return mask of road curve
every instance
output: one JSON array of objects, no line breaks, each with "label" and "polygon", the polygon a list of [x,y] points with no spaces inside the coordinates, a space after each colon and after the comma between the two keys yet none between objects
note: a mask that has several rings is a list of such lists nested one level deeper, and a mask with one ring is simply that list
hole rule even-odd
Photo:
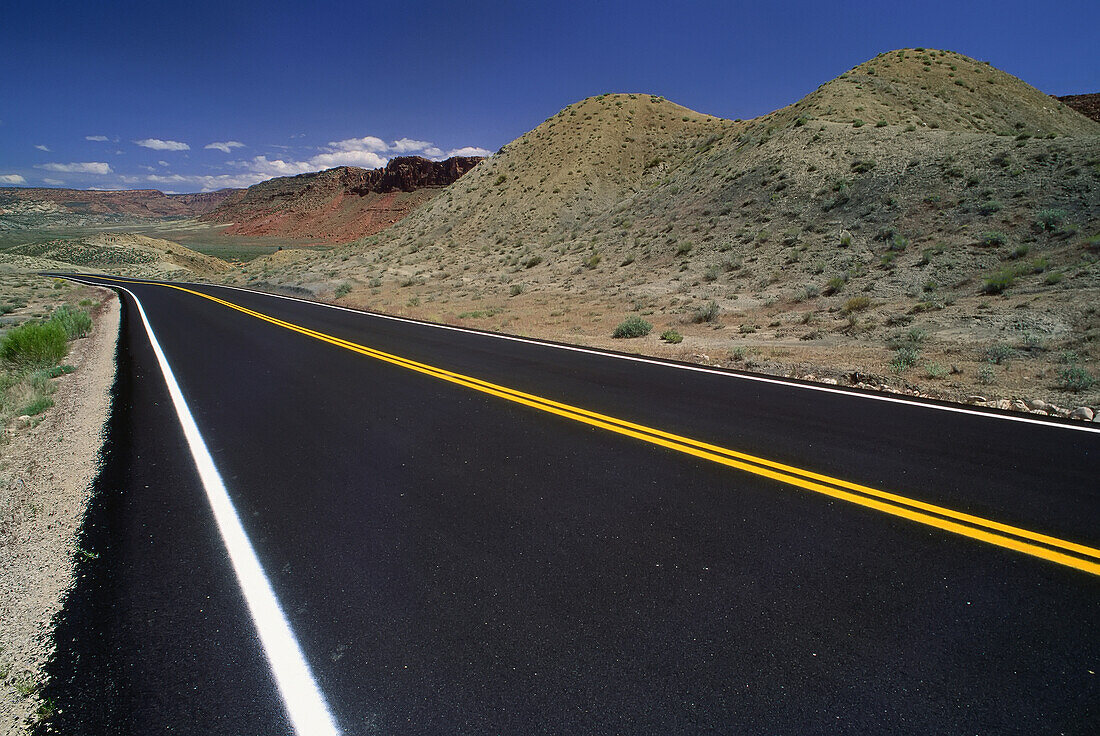
[{"label": "road curve", "polygon": [[79,277],[119,289],[124,308],[119,381],[106,462],[81,543],[87,558],[60,627],[49,695],[59,705],[53,728],[66,733],[204,732],[213,734],[754,733],[1094,733],[1100,724],[1100,436],[1095,427],[882,397],[459,330],[224,287]]}]

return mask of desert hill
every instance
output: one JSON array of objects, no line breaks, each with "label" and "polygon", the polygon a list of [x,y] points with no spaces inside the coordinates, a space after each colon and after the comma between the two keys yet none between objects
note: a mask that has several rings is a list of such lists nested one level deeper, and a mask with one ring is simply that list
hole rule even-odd
[{"label": "desert hill", "polygon": [[241,235],[271,235],[314,238],[344,242],[373,234],[397,222],[414,209],[435,197],[443,187],[452,184],[481,161],[479,157],[455,157],[439,162],[417,157],[396,157],[382,169],[370,170],[354,167],[340,167],[320,172],[272,179],[233,194],[201,219],[208,222],[231,223],[224,232]]},{"label": "desert hill", "polygon": [[769,124],[791,122],[800,116],[842,123],[861,121],[866,124],[914,125],[919,128],[1012,134],[1026,133],[1033,136],[1095,134],[1095,126],[1068,106],[1003,71],[955,52],[930,49],[902,49],[881,54],[820,87],[796,104],[767,117]]},{"label": "desert hill", "polygon": [[[656,325],[651,336],[628,343],[627,349],[757,369],[879,376],[876,380],[931,387],[953,396],[1039,384],[1057,394],[1065,366],[1099,365],[1100,312],[1090,306],[1100,301],[1100,125],[1006,73],[949,51],[915,49],[889,52],[851,70],[792,105],[752,121],[730,121],[699,114],[647,94],[607,94],[570,105],[493,156],[391,229],[326,254],[287,253],[255,261],[232,279],[304,287],[324,296],[340,285],[343,302],[436,319],[578,342],[625,347],[609,337],[617,322],[633,312]],[[684,335],[683,343],[663,345],[656,336],[667,329]]]},{"label": "desert hill", "polygon": [[210,278],[222,276],[231,270],[231,266],[220,259],[202,254],[173,242],[134,234],[119,234],[100,233],[78,238],[63,238],[13,246],[4,252],[6,258],[34,259],[52,264],[51,269],[86,271],[103,271],[131,277],[177,279]]}]

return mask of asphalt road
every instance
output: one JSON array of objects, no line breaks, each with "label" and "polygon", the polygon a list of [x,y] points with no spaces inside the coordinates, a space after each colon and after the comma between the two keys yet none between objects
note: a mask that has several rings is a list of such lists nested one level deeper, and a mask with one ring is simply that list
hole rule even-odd
[{"label": "asphalt road", "polygon": [[[88,552],[61,627],[50,692],[60,710],[52,728],[63,733],[345,734],[1093,734],[1100,724],[1100,433],[1071,425],[909,403],[448,329],[226,288],[125,283],[119,381],[106,463],[81,545]],[[209,468],[202,472],[150,340],[154,334],[262,572],[296,646],[279,649],[255,600],[223,518],[212,512]]]}]

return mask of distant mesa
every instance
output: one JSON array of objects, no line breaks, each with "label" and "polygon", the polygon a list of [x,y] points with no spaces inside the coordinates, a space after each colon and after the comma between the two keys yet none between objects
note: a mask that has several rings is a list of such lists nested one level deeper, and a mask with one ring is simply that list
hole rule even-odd
[{"label": "distant mesa", "polygon": [[340,167],[320,172],[271,179],[232,194],[200,219],[216,223],[231,223],[224,232],[235,235],[298,237],[344,242],[371,235],[396,223],[475,167],[483,159],[479,157],[454,157],[439,162],[413,156],[393,158],[384,168],[371,170],[355,167]]}]

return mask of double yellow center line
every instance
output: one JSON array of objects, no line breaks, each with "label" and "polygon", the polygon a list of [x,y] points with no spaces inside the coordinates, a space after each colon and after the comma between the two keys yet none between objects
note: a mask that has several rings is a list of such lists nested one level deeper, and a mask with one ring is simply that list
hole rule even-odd
[{"label": "double yellow center line", "polygon": [[861,506],[1070,567],[1100,576],[1100,550],[1076,543],[806,470],[562,403],[381,351],[288,322],[216,297],[177,285],[148,282],[138,282],[179,290],[211,301],[266,322],[363,355],[506,400],[592,426]]}]

